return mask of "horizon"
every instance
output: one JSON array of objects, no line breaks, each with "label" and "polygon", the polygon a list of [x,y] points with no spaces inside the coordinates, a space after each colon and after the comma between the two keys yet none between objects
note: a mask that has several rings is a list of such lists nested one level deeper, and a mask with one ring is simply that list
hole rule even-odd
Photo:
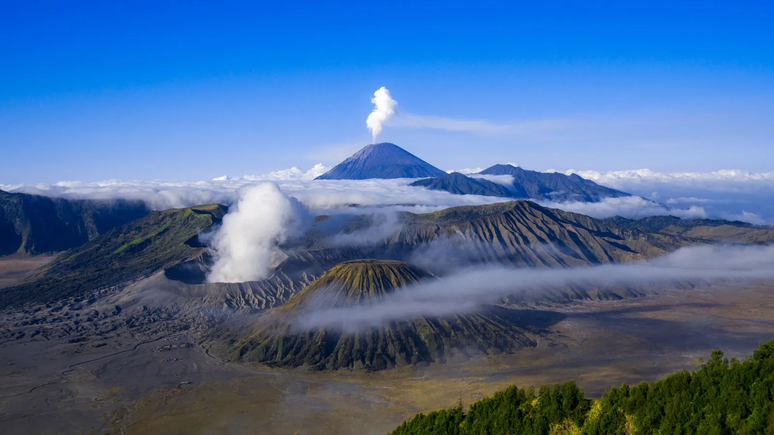
[{"label": "horizon", "polygon": [[[472,168],[510,161],[530,170],[616,171],[646,169],[663,173],[738,170],[760,173],[773,172],[774,57],[770,49],[774,32],[765,22],[773,10],[769,4],[753,2],[742,8],[720,5],[651,3],[647,8],[593,3],[571,4],[557,10],[543,5],[510,5],[472,10],[451,2],[442,9],[414,4],[411,14],[403,14],[404,3],[381,7],[351,4],[342,15],[329,8],[230,4],[214,11],[196,3],[153,5],[153,14],[145,14],[144,2],[130,8],[93,2],[74,7],[11,4],[0,21],[0,58],[6,67],[0,74],[0,143],[8,158],[0,160],[0,182],[4,185],[107,180],[211,179],[226,174],[263,174],[292,167],[308,168],[320,162],[330,167],[372,141],[365,123],[374,91],[385,86],[397,103],[397,122],[385,124],[378,141],[396,143],[441,169]],[[376,22],[397,26],[401,32],[372,31]]]}]

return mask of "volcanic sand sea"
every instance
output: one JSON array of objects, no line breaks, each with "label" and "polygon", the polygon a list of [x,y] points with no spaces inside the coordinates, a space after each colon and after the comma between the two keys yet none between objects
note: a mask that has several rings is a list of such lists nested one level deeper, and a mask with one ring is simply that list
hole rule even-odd
[{"label": "volcanic sand sea", "polygon": [[[749,355],[760,342],[774,338],[774,282],[668,292],[645,298],[600,302],[583,302],[549,308],[564,318],[549,328],[551,332],[536,337],[539,346],[512,354],[444,364],[371,373],[357,372],[311,373],[300,370],[276,370],[221,363],[196,345],[161,354],[150,352],[165,340],[142,344],[124,336],[123,351],[92,349],[73,353],[74,343],[6,341],[0,348],[0,428],[4,434],[29,433],[152,433],[371,434],[385,433],[413,414],[472,402],[512,384],[525,387],[575,379],[590,397],[598,397],[610,386],[656,379],[675,371],[693,368],[700,356],[706,358],[713,349],[721,348],[729,358]],[[162,361],[174,355],[178,362]],[[179,334],[165,338],[174,341]]]},{"label": "volcanic sand sea", "polygon": [[57,257],[48,255],[41,255],[28,257],[22,256],[16,256],[0,257],[0,288],[7,287],[14,284],[28,276],[31,272],[53,261]]}]

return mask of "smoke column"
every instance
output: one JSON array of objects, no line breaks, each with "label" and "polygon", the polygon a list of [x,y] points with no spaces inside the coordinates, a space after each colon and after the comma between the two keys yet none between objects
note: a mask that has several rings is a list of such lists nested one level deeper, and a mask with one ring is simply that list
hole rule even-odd
[{"label": "smoke column", "polygon": [[312,220],[312,216],[297,199],[285,195],[276,184],[267,182],[242,188],[239,192],[240,197],[237,203],[223,219],[222,225],[209,244],[215,251],[215,262],[210,273],[207,277],[207,282],[243,282],[268,278],[272,255],[278,245],[291,237],[302,233]]},{"label": "smoke column", "polygon": [[383,130],[383,125],[396,114],[396,109],[397,103],[392,97],[388,89],[382,87],[376,91],[375,90],[374,96],[371,100],[375,107],[366,120],[366,124],[372,135],[374,143],[377,137]]}]

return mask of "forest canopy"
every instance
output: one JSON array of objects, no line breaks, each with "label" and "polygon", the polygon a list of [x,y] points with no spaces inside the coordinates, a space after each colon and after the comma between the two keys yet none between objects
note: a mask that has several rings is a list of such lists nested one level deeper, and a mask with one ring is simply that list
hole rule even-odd
[{"label": "forest canopy", "polygon": [[675,373],[655,382],[643,382],[635,386],[623,385],[610,389],[597,401],[589,400],[573,381],[542,387],[538,390],[512,387],[472,404],[466,412],[461,406],[426,414],[420,414],[405,422],[394,431],[392,435],[446,434],[653,434],[774,434],[774,339],[762,345],[749,357],[742,361],[726,358],[718,349],[696,370]]}]

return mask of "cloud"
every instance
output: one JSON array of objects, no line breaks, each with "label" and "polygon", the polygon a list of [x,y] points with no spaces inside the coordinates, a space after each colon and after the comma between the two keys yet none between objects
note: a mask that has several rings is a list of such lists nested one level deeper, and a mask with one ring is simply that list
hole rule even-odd
[{"label": "cloud", "polygon": [[404,321],[420,316],[443,316],[469,312],[487,304],[497,303],[507,296],[522,294],[532,298],[552,289],[570,286],[587,286],[602,287],[609,286],[670,285],[677,282],[692,281],[700,284],[746,280],[774,280],[774,247],[746,246],[701,246],[684,248],[666,256],[647,262],[566,269],[535,269],[477,268],[469,269],[447,277],[418,284],[369,304],[362,304],[349,307],[310,311],[299,317],[294,326],[298,330],[321,328],[334,328],[352,331],[379,326],[391,321]]},{"label": "cloud", "polygon": [[708,213],[700,206],[691,206],[687,208],[671,208],[637,196],[630,197],[606,198],[598,202],[564,202],[536,201],[544,206],[582,214],[597,218],[605,218],[615,216],[637,219],[649,216],[666,215],[672,215],[687,219],[706,218]]},{"label": "cloud", "polygon": [[568,128],[577,123],[571,120],[533,120],[499,123],[485,120],[449,118],[437,116],[419,115],[403,112],[391,120],[389,125],[399,128],[414,129],[430,129],[457,132],[464,132],[519,135],[524,134],[531,134],[539,132],[560,130]]},{"label": "cloud", "polygon": [[740,214],[725,214],[722,218],[733,221],[740,221],[750,223],[756,225],[765,225],[766,221],[759,214],[746,211],[742,210]]},{"label": "cloud", "polygon": [[[185,181],[132,181],[112,180],[93,182],[66,181],[50,184],[14,185],[0,185],[2,190],[78,199],[128,199],[143,200],[155,209],[175,208],[210,203],[232,204],[238,197],[237,189],[264,181],[273,181],[287,194],[295,197],[307,207],[320,213],[354,205],[361,211],[371,207],[418,212],[434,211],[451,206],[486,204],[510,199],[470,195],[455,195],[445,192],[410,186],[412,179],[330,180],[313,180],[318,175],[329,168],[319,164],[308,170],[293,168],[275,171],[264,175],[248,175],[240,177],[219,177],[215,180]],[[749,181],[725,181],[736,186],[731,193],[719,193],[714,189],[703,190],[699,187],[690,191],[681,188],[678,183],[641,184],[639,191],[617,185],[610,185],[641,196],[654,198],[654,191],[659,197],[668,198],[669,207],[640,197],[610,198],[596,203],[540,201],[542,205],[602,218],[618,215],[631,218],[638,218],[655,215],[674,215],[686,218],[719,218],[739,220],[760,224],[774,222],[774,196],[770,190],[743,191],[747,183],[762,183],[766,176],[753,175],[742,178]],[[511,177],[473,175],[507,185]],[[608,180],[600,174],[596,181]]]},{"label": "cloud", "polygon": [[601,184],[619,189],[635,189],[647,186],[648,190],[655,186],[665,185],[678,186],[684,188],[697,188],[704,191],[727,192],[747,191],[752,188],[761,188],[774,191],[774,172],[764,173],[757,173],[740,170],[722,170],[710,172],[684,172],[662,173],[647,169],[601,172],[590,170],[580,170],[570,169],[564,173],[569,175],[574,173]]},{"label": "cloud", "polygon": [[[565,174],[575,173],[598,183],[634,194],[654,199],[665,198],[668,204],[681,204],[685,206],[701,206],[709,217],[729,219],[733,215],[758,224],[769,224],[774,222],[774,172],[763,172],[759,173],[740,170],[722,170],[710,172],[683,172],[663,173],[645,169],[603,172],[570,170]],[[748,212],[746,217],[742,211]]]},{"label": "cloud", "polygon": [[452,170],[447,170],[446,172],[450,174],[455,172],[467,175],[472,174],[474,174],[482,171],[486,168],[477,167],[475,168],[467,168]]},{"label": "cloud", "polygon": [[387,88],[382,87],[375,92],[371,101],[374,105],[374,109],[366,120],[366,125],[372,134],[374,142],[385,126],[407,129],[429,129],[456,132],[467,132],[489,134],[500,134],[525,135],[549,131],[564,130],[576,125],[578,121],[565,119],[547,120],[530,120],[507,122],[493,122],[488,120],[451,118],[439,116],[414,114],[405,111],[397,112],[398,103],[392,96]]},{"label": "cloud", "polygon": [[259,184],[243,187],[239,192],[239,200],[224,218],[220,227],[208,243],[214,250],[214,263],[207,277],[207,282],[244,282],[268,278],[273,253],[278,245],[291,237],[302,234],[312,221],[312,215],[294,198],[286,196],[275,183],[264,182]]},{"label": "cloud", "polygon": [[383,129],[383,124],[392,118],[396,113],[397,102],[392,97],[388,89],[382,87],[374,93],[374,97],[370,100],[374,105],[374,109],[367,118],[366,122],[367,128],[371,131],[374,142]]}]

